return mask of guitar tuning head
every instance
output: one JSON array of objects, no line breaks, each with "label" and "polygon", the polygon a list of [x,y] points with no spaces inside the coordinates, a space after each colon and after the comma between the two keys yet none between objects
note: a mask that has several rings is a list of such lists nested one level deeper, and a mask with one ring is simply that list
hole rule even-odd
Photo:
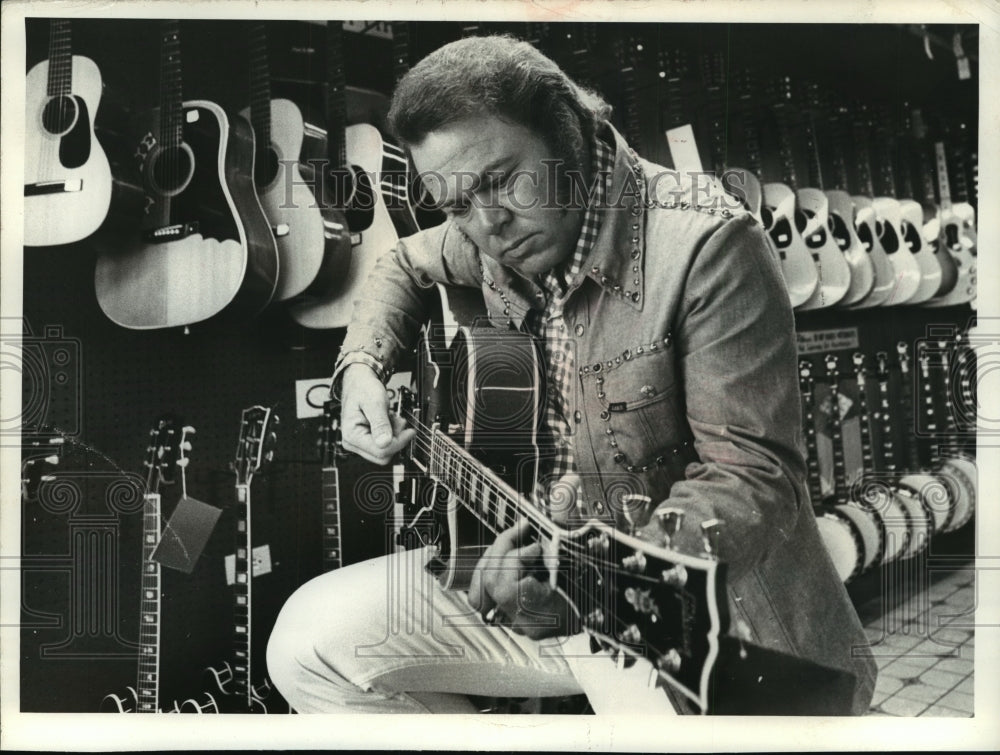
[{"label": "guitar tuning head", "polygon": [[662,527],[664,531],[664,545],[669,548],[672,540],[680,529],[684,518],[684,510],[674,507],[667,507],[669,508],[659,509],[655,512],[660,521]]},{"label": "guitar tuning head", "polygon": [[702,522],[701,527],[704,548],[707,555],[714,558],[718,557],[719,553],[719,543],[721,535],[721,527],[725,523],[718,519],[714,518]]},{"label": "guitar tuning head", "polygon": [[860,368],[863,367],[865,359],[863,352],[855,352],[852,356],[852,361],[856,368]]},{"label": "guitar tuning head", "polygon": [[182,433],[189,435],[196,434],[196,430],[193,426],[185,425],[182,429]]}]

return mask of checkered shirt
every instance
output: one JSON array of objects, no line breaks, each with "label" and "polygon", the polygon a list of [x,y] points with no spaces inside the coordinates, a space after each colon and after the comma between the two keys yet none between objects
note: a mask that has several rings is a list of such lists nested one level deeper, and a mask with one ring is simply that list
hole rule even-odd
[{"label": "checkered shirt", "polygon": [[554,456],[544,462],[535,491],[536,499],[543,501],[559,493],[550,487],[566,474],[576,471],[572,438],[573,431],[570,418],[573,387],[574,345],[563,316],[567,290],[586,263],[598,234],[601,216],[597,208],[604,205],[607,185],[614,165],[614,151],[596,135],[591,146],[591,164],[594,170],[591,188],[592,201],[585,209],[580,234],[572,256],[565,262],[541,276],[539,282],[545,294],[541,307],[530,310],[525,321],[526,328],[541,341],[546,365],[548,391],[541,431],[554,440]]}]

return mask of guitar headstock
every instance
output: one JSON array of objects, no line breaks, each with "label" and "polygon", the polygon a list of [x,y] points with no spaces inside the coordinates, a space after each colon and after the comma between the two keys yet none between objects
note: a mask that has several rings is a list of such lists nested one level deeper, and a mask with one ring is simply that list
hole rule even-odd
[{"label": "guitar headstock", "polygon": [[196,432],[195,427],[188,425],[182,427],[180,439],[178,443],[178,457],[175,463],[180,470],[182,486],[182,497],[187,498],[186,473],[190,460],[186,453],[192,450],[192,444],[190,439]]},{"label": "guitar headstock", "polygon": [[249,485],[253,475],[262,469],[264,465],[272,460],[277,439],[274,428],[278,423],[278,418],[269,407],[256,405],[243,410],[235,461],[233,465],[238,485]]},{"label": "guitar headstock", "polygon": [[174,483],[173,471],[179,452],[179,442],[176,429],[176,419],[171,415],[163,415],[154,422],[149,431],[145,457],[143,465],[146,470],[147,494],[157,494],[161,484],[169,485]]},{"label": "guitar headstock", "polygon": [[852,356],[852,361],[854,365],[856,378],[859,386],[863,389],[867,373],[865,355],[861,352],[855,352]]},{"label": "guitar headstock", "polygon": [[[656,670],[655,682],[661,686],[669,684],[705,711],[710,705],[709,684],[719,646],[719,636],[729,629],[723,564],[715,557],[720,523],[711,519],[700,528],[705,541],[705,553],[693,556],[630,536],[602,523],[593,522],[573,532],[572,555],[575,570],[567,587],[584,629],[591,635],[593,650],[608,649],[619,666],[629,666],[638,657],[646,657]],[[684,512],[676,511],[672,522],[678,529]]]},{"label": "guitar headstock", "polygon": [[814,384],[814,380],[812,372],[813,368],[812,360],[804,359],[799,360],[799,373],[800,389],[804,398],[808,400],[812,399]]},{"label": "guitar headstock", "polygon": [[322,415],[317,443],[322,465],[326,467],[336,466],[337,457],[344,454],[340,445],[341,436],[339,411],[340,407],[339,402],[332,398],[324,402]]}]

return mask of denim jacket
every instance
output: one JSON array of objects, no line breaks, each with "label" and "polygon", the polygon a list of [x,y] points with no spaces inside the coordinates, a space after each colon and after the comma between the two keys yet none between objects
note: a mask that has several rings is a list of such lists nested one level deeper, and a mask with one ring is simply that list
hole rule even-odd
[{"label": "denim jacket", "polygon": [[[676,541],[681,547],[702,548],[700,522],[722,519],[718,553],[727,564],[730,616],[745,639],[857,675],[853,698],[836,701],[834,709],[847,715],[867,712],[877,674],[860,621],[820,539],[807,491],[793,315],[778,264],[760,228],[748,214],[721,205],[717,193],[702,195],[661,167],[635,157],[619,134],[611,130],[617,148],[613,178],[592,257],[571,288],[563,315],[575,338],[574,448],[588,515],[613,520],[623,528],[621,493],[639,493],[650,497],[650,507],[676,507],[686,512]],[[520,325],[529,307],[543,295],[539,287],[483,254],[450,222],[401,240],[393,252],[381,258],[356,305],[334,376],[353,361],[366,360],[391,375],[404,350],[413,344],[422,319],[423,295],[437,283],[481,288],[490,317],[499,324]]]}]

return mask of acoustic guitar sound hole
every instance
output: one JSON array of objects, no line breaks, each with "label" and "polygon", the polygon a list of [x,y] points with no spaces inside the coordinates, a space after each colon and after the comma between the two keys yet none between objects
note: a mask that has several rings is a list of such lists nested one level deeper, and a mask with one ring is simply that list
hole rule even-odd
[{"label": "acoustic guitar sound hole", "polygon": [[186,188],[192,179],[194,170],[194,156],[188,144],[183,144],[166,147],[153,155],[148,170],[151,184],[155,191],[164,196],[173,196],[178,194]]},{"label": "acoustic guitar sound hole", "polygon": [[75,101],[72,96],[62,95],[50,99],[43,109],[42,121],[44,129],[49,133],[58,136],[66,133],[71,130],[77,119],[79,112]]},{"label": "acoustic guitar sound hole", "polygon": [[279,156],[272,145],[264,151],[263,155],[258,155],[254,168],[254,180],[258,189],[264,189],[270,186],[277,176],[279,163]]},{"label": "acoustic guitar sound hole", "polygon": [[884,249],[887,254],[893,254],[899,250],[900,246],[900,241],[892,224],[881,221],[878,221],[877,226],[880,240]]},{"label": "acoustic guitar sound hole", "polygon": [[912,223],[904,220],[901,226],[903,233],[903,240],[907,248],[914,254],[918,253],[922,248],[922,240],[920,231],[916,229]]},{"label": "acoustic guitar sound hole", "polygon": [[[820,225],[814,232],[804,239],[808,247],[812,249],[820,248],[825,244],[826,238],[825,229]],[[809,222],[815,217],[815,211],[803,209],[795,211],[795,219],[797,229],[801,235],[805,230]]]},{"label": "acoustic guitar sound hole", "polygon": [[856,232],[866,251],[870,253],[872,251],[874,243],[874,238],[870,226],[864,223],[861,223],[856,226]]},{"label": "acoustic guitar sound hole", "polygon": [[831,212],[828,220],[831,234],[835,240],[839,249],[844,252],[849,248],[851,240],[848,226],[842,217],[836,214]]}]

